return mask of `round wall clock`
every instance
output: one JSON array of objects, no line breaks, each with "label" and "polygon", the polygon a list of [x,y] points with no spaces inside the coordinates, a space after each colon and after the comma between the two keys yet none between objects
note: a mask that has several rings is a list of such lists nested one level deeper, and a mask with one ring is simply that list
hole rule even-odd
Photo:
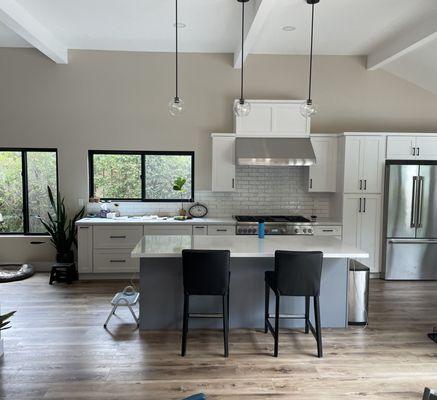
[{"label": "round wall clock", "polygon": [[206,216],[208,212],[206,205],[200,203],[196,203],[190,207],[189,210],[189,214],[194,218],[202,218]]}]

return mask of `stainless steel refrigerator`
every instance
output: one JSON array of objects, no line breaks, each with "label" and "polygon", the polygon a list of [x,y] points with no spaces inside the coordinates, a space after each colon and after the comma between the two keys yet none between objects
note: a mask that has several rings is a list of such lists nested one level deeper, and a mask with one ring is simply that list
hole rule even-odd
[{"label": "stainless steel refrigerator", "polygon": [[423,161],[386,161],[384,208],[383,274],[386,280],[432,280],[437,279],[437,162]]}]

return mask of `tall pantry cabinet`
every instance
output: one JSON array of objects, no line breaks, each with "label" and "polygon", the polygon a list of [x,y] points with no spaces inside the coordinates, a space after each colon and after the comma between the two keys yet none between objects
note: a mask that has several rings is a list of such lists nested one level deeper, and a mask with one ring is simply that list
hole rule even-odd
[{"label": "tall pantry cabinet", "polygon": [[343,200],[342,204],[343,226],[343,242],[362,249],[369,252],[370,258],[361,262],[369,267],[372,273],[379,273],[381,260],[380,253],[381,244],[383,176],[385,156],[385,137],[377,135],[355,134],[346,134],[341,140],[341,172],[343,176]]}]

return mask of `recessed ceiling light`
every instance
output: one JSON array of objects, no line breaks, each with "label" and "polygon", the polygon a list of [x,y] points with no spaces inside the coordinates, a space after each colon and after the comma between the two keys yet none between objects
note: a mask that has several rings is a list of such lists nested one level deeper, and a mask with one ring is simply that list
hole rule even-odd
[{"label": "recessed ceiling light", "polygon": [[282,29],[284,31],[291,32],[296,30],[296,27],[288,25],[287,26],[283,26]]},{"label": "recessed ceiling light", "polygon": [[186,27],[186,24],[184,23],[178,22],[177,24],[175,23],[174,22],[173,27],[176,27],[177,25],[177,28],[181,29]]}]

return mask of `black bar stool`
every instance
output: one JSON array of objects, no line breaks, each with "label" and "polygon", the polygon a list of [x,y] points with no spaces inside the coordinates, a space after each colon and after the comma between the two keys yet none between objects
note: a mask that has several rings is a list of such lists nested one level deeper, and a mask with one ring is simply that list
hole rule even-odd
[{"label": "black bar stool", "polygon": [[[323,256],[323,252],[306,252],[284,251],[275,251],[275,271],[267,271],[265,274],[265,334],[269,329],[274,338],[274,356],[278,357],[279,331],[279,321],[281,318],[288,319],[305,319],[305,333],[308,334],[310,329],[317,341],[318,358],[323,357],[319,298]],[[300,296],[305,297],[305,315],[288,315],[280,314],[280,296]],[[269,319],[269,299],[270,289],[274,292],[276,297],[275,317],[275,326],[274,329]],[[310,297],[313,297],[314,302],[315,329],[309,318]]]},{"label": "black bar stool", "polygon": [[[182,250],[183,271],[184,301],[182,344],[181,356],[185,356],[186,352],[189,318],[223,318],[224,350],[224,356],[228,357],[229,314],[229,292],[230,270],[230,251],[226,250]],[[210,296],[222,296],[222,301],[223,309],[222,313],[189,313],[189,295]]]}]

